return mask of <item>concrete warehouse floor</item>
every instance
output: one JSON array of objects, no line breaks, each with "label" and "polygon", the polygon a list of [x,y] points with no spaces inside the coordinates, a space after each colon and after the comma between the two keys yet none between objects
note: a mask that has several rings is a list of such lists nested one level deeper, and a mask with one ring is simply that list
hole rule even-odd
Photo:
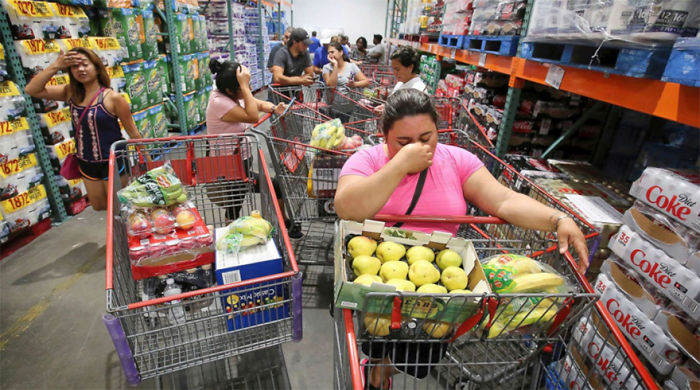
[{"label": "concrete warehouse floor", "polygon": [[[95,212],[90,208],[61,225],[53,228],[36,240],[0,262],[0,389],[124,389],[131,388],[126,382],[119,360],[102,320],[105,309],[105,256],[106,212]],[[218,364],[233,367],[232,373],[239,372],[238,379],[229,380],[227,386],[221,386],[228,375],[218,375],[218,383],[213,385],[207,370],[222,370],[215,367],[196,368],[185,373],[164,376],[159,384],[153,379],[142,382],[138,389],[171,388],[259,388],[328,389],[332,387],[332,322],[324,299],[313,299],[314,292],[305,287],[304,336],[302,342],[283,344],[283,361],[276,347],[269,350],[245,355]],[[208,377],[210,382],[198,383],[195,377]],[[327,287],[323,295],[332,293]],[[308,306],[316,302],[320,308]]]}]

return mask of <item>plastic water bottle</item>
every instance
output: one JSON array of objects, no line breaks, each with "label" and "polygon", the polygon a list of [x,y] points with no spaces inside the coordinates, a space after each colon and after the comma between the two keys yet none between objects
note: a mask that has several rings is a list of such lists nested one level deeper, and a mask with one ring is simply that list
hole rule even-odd
[{"label": "plastic water bottle", "polygon": [[[183,308],[180,304],[180,300],[174,300],[169,302],[170,308],[168,312],[168,319],[172,325],[181,324],[185,323],[185,313]],[[166,282],[166,286],[163,292],[164,297],[181,294],[182,292],[179,286],[175,283],[173,278],[168,278]]]}]

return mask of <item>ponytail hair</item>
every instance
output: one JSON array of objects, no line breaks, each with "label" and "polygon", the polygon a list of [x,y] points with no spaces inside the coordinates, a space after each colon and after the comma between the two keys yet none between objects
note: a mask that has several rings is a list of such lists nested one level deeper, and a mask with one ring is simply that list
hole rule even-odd
[{"label": "ponytail hair", "polygon": [[[215,83],[218,90],[227,95],[233,99],[237,96],[240,86],[237,77],[237,71],[240,66],[239,63],[227,60],[223,61],[219,59],[210,61],[209,66],[211,71],[215,76]],[[230,90],[230,93],[226,90]]]}]

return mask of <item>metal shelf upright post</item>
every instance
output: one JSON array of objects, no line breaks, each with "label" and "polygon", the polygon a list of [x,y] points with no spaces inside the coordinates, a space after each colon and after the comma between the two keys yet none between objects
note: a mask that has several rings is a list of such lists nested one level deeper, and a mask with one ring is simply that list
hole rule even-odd
[{"label": "metal shelf upright post", "polygon": [[[502,157],[507,153],[508,148],[516,115],[519,107],[521,94],[524,81],[511,76],[504,109],[504,115],[498,133],[496,145],[496,151],[497,156]],[[520,56],[524,39],[526,35],[533,6],[534,1],[529,1],[526,8],[517,49],[516,56]]]},{"label": "metal shelf upright post", "polygon": [[179,60],[180,50],[179,40],[177,36],[177,28],[175,24],[175,13],[173,9],[174,3],[172,0],[162,2],[164,5],[164,14],[157,6],[156,9],[165,23],[167,28],[167,33],[170,44],[170,50],[171,62],[173,73],[175,99],[174,103],[177,111],[178,119],[178,125],[182,134],[187,136],[189,130],[186,124],[186,113],[184,107],[184,102],[182,86],[179,82],[182,71]]},{"label": "metal shelf upright post", "polygon": [[262,74],[262,81],[263,87],[265,80],[264,75],[264,71],[266,63],[264,56],[264,49],[263,26],[265,22],[264,14],[262,6],[262,1],[260,0],[257,2],[258,18],[258,32],[257,45],[258,56],[257,56],[259,72]]},{"label": "metal shelf upright post", "polygon": [[24,91],[26,83],[20,59],[15,49],[14,42],[11,31],[8,16],[4,8],[0,8],[0,29],[6,58],[12,78],[18,87],[25,100],[26,119],[29,124],[35,147],[35,152],[38,156],[38,160],[44,174],[43,183],[47,191],[47,195],[52,209],[52,214],[54,222],[61,223],[68,219],[68,215],[65,208],[58,186],[56,182],[54,173],[46,147],[35,110],[31,98]]}]

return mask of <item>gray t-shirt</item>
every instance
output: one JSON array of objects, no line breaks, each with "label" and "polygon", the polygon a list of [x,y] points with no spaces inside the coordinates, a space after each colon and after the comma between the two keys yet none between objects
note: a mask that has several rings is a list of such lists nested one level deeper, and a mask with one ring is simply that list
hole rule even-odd
[{"label": "gray t-shirt", "polygon": [[380,43],[380,44],[376,45],[368,50],[368,55],[370,58],[370,62],[375,63],[385,63],[385,54],[386,50],[384,44]]},{"label": "gray t-shirt", "polygon": [[[359,67],[354,63],[346,62],[344,67],[342,71],[338,75],[338,80],[336,89],[340,91],[347,90],[346,84],[350,81],[354,80],[355,77],[360,71]],[[329,76],[333,70],[333,65],[329,63],[324,66],[322,71],[324,75],[328,74]]]},{"label": "gray t-shirt", "polygon": [[273,66],[273,62],[275,58],[276,53],[284,46],[281,42],[280,44],[275,45],[271,50],[269,58],[267,63],[267,67],[268,69],[272,67]]},{"label": "gray t-shirt", "polygon": [[287,45],[277,51],[271,66],[278,66],[284,69],[283,75],[287,77],[303,76],[305,68],[312,66],[312,63],[308,51],[305,51],[297,57],[292,56]]}]

